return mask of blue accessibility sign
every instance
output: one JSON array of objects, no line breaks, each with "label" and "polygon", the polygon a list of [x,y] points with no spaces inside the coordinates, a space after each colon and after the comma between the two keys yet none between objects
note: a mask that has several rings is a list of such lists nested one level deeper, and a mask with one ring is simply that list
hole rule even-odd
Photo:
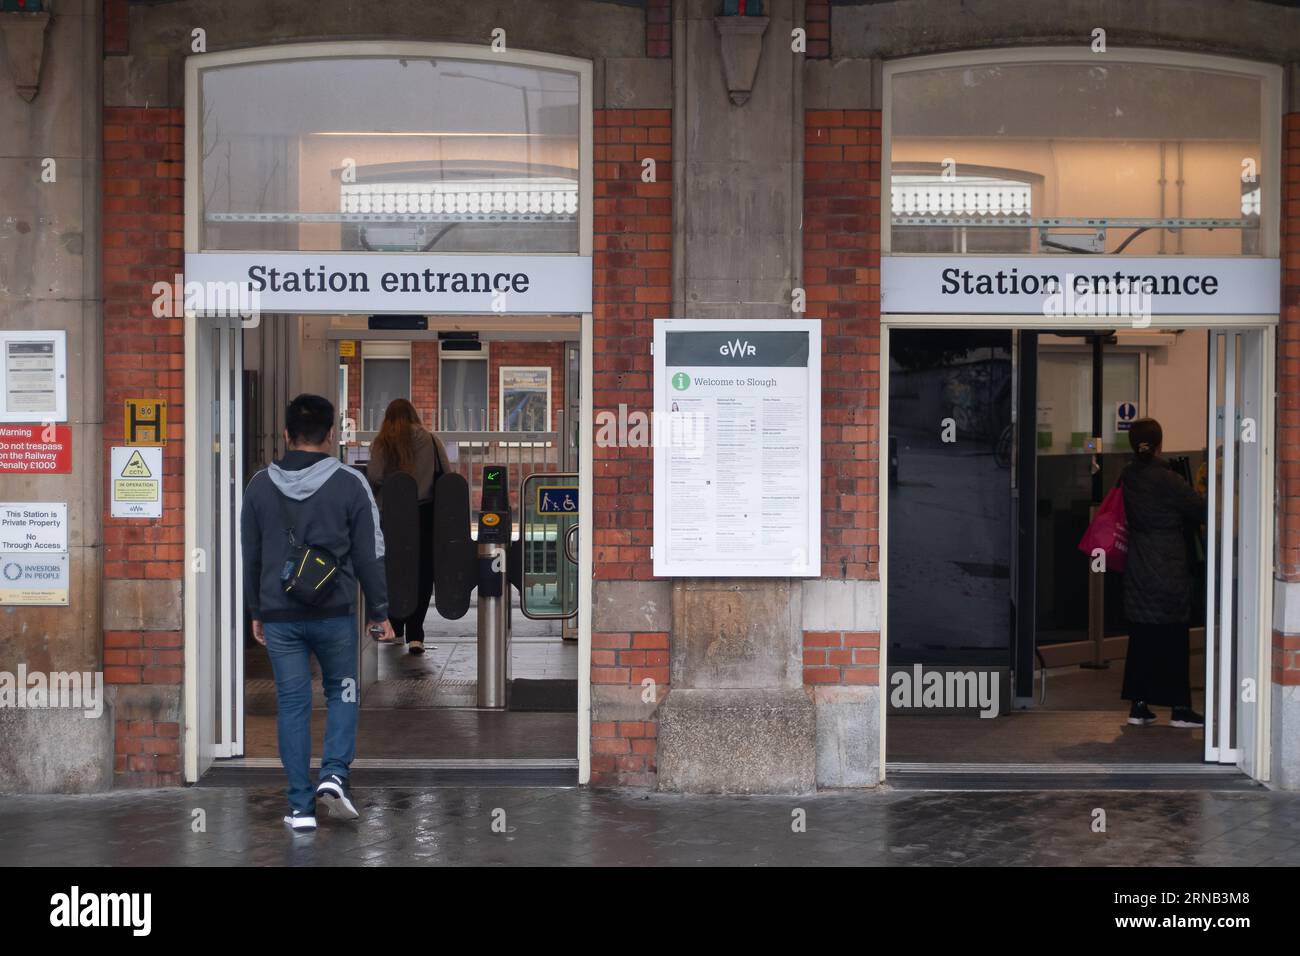
[{"label": "blue accessibility sign", "polygon": [[537,490],[537,513],[542,514],[556,514],[577,515],[579,510],[578,491],[577,486],[539,486]]}]

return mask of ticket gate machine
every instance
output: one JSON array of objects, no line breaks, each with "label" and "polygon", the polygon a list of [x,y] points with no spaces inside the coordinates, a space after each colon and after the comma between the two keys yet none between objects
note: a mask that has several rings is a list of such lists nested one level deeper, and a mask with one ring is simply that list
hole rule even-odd
[{"label": "ticket gate machine", "polygon": [[477,538],[478,577],[477,704],[480,708],[505,709],[507,701],[507,690],[510,677],[510,622],[511,600],[508,570],[512,526],[507,469],[503,466],[486,466],[482,473],[482,486]]}]

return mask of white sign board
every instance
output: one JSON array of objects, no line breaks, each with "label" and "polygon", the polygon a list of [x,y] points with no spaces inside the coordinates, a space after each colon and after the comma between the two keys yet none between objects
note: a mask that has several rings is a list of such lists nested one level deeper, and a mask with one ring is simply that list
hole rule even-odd
[{"label": "white sign board", "polygon": [[162,514],[162,447],[124,446],[111,447],[111,473],[110,478],[111,516],[118,518],[159,518]]},{"label": "white sign board", "polygon": [[49,554],[0,553],[0,605],[67,605],[69,601],[69,556],[67,551]]},{"label": "white sign board", "polygon": [[66,502],[2,502],[0,506],[0,552],[43,553],[66,552],[68,548],[68,506]]},{"label": "white sign board", "polygon": [[1047,317],[1129,316],[1114,310],[1133,294],[1148,305],[1150,315],[1278,315],[1280,307],[1281,273],[1278,259],[1098,256],[997,256],[883,256],[881,270],[881,308],[884,313],[1037,315]]},{"label": "white sign board", "polygon": [[185,258],[185,310],[198,313],[247,314],[251,311],[337,314],[342,312],[427,314],[446,313],[490,314],[495,313],[575,314],[592,311],[592,259],[573,255],[445,255],[350,253],[220,253],[187,254]]},{"label": "white sign board", "polygon": [[0,331],[0,422],[65,422],[67,415],[66,331]]},{"label": "white sign board", "polygon": [[654,426],[653,563],[656,576],[816,576],[820,575],[821,327],[818,320],[735,321],[656,320],[654,337]]}]

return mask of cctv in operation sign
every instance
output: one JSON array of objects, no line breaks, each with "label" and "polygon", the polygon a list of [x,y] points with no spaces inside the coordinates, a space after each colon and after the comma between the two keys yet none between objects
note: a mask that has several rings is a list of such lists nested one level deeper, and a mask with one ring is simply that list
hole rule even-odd
[{"label": "cctv in operation sign", "polygon": [[820,353],[819,320],[729,321],[659,320],[654,323],[654,573],[658,576],[695,576],[814,577],[820,575]]}]

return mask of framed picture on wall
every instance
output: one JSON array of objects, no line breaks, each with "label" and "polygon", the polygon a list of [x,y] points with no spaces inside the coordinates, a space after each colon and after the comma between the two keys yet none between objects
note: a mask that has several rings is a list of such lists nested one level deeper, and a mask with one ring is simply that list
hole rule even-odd
[{"label": "framed picture on wall", "polygon": [[503,432],[549,432],[551,427],[551,378],[552,370],[548,367],[503,367],[499,368],[499,429]]}]

